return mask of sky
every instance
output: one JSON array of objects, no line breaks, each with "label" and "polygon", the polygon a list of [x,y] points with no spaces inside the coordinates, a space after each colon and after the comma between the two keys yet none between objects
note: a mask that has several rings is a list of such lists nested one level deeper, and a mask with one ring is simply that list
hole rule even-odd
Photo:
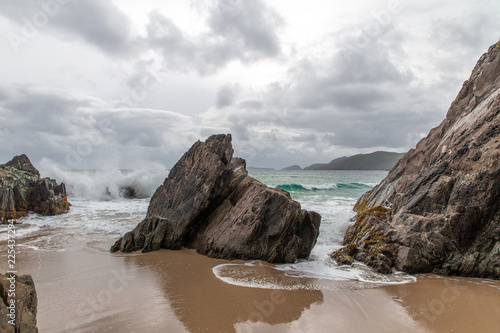
[{"label": "sky", "polygon": [[161,0],[1,0],[0,8],[0,164],[21,153],[27,154],[35,165],[51,163],[61,168],[170,168],[192,144],[213,134],[232,133],[235,156],[245,158],[250,166],[281,168],[294,164],[305,166],[339,157],[382,150],[404,152],[411,148],[445,117],[448,108],[479,58],[500,36],[500,2],[496,0],[459,1],[359,0],[350,1],[324,0],[220,0],[198,1]]}]

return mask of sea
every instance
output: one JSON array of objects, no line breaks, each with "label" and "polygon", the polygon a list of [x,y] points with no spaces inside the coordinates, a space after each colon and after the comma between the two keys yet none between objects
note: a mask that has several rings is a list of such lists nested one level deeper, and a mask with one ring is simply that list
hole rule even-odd
[{"label": "sea", "polygon": [[[379,285],[414,282],[416,277],[398,272],[391,275],[378,274],[366,265],[357,262],[350,266],[339,266],[330,257],[330,253],[342,246],[343,237],[347,229],[353,222],[353,207],[357,199],[376,185],[387,175],[387,171],[250,171],[250,175],[268,186],[284,189],[305,209],[318,212],[322,217],[319,235],[309,259],[300,261],[293,264],[273,265],[256,261],[221,264],[213,268],[213,275],[230,284],[256,288],[285,289],[318,289],[325,288],[325,282],[344,282]],[[64,251],[68,245],[78,242],[91,246],[96,240],[115,240],[134,228],[145,217],[151,197],[158,186],[162,184],[168,174],[169,170],[64,170],[51,165],[40,170],[43,176],[53,178],[66,184],[69,200],[72,205],[69,213],[56,216],[44,216],[33,214],[19,220],[17,232],[17,244],[19,248],[27,247],[31,251]],[[126,198],[124,188],[133,187],[137,197],[133,199]],[[7,239],[7,226],[0,226],[0,241]],[[108,249],[96,248],[95,251],[104,253]],[[276,279],[277,274],[282,275],[284,279]]]}]

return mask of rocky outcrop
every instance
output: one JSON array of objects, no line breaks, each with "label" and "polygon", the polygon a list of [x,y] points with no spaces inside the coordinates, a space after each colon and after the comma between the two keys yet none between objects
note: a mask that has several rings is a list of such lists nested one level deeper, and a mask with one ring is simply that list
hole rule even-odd
[{"label": "rocky outcrop", "polygon": [[363,261],[382,272],[389,273],[393,268],[413,273],[433,272],[443,274],[500,279],[500,77],[500,43],[496,43],[482,56],[451,106],[444,121],[434,129],[400,160],[380,184],[360,198],[355,207],[357,214],[355,221],[346,234],[344,240],[345,247],[331,255],[334,259],[347,264],[355,260]]},{"label": "rocky outcrop", "polygon": [[[7,333],[37,333],[36,321],[37,305],[37,296],[34,283],[32,277],[29,275],[17,276],[9,274],[7,275],[0,274],[0,331]],[[15,307],[11,304],[15,300]]]},{"label": "rocky outcrop", "polygon": [[4,223],[10,219],[16,219],[25,216],[31,211],[44,215],[55,215],[65,213],[69,211],[70,204],[67,200],[66,189],[64,183],[57,184],[56,181],[48,178],[40,178],[39,172],[31,163],[27,156],[23,154],[15,157],[10,161],[4,165],[0,165],[0,222]]},{"label": "rocky outcrop", "polygon": [[146,217],[135,229],[116,242],[111,251],[130,252],[140,250],[144,252],[157,250],[161,248],[174,250],[183,247],[195,249],[200,253],[219,258],[259,259],[271,262],[293,262],[298,258],[307,258],[316,241],[320,220],[319,214],[301,209],[300,204],[292,199],[286,191],[275,188],[270,188],[248,176],[244,159],[234,158],[230,135],[213,135],[204,142],[197,141],[171,170],[169,176],[153,195]]}]

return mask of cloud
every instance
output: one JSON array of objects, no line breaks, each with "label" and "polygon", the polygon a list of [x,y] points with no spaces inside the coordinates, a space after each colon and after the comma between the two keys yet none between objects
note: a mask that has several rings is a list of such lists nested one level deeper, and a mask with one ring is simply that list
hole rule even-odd
[{"label": "cloud", "polygon": [[132,52],[136,53],[137,42],[132,35],[132,25],[130,20],[112,1],[90,0],[84,1],[73,1],[61,8],[61,13],[54,17],[54,23],[57,28],[65,30],[68,34],[78,36],[88,43],[97,47],[106,53],[113,55],[123,55]]},{"label": "cloud", "polygon": [[280,159],[271,156],[271,152],[286,159],[292,152],[305,156],[316,156],[333,147],[355,150],[380,148],[403,151],[411,147],[419,134],[427,131],[441,120],[446,110],[440,108],[439,98],[429,86],[416,86],[417,78],[409,67],[395,61],[390,46],[391,40],[379,39],[373,41],[369,48],[353,56],[349,66],[345,65],[344,55],[341,50],[321,59],[302,58],[291,64],[288,79],[271,84],[259,92],[242,92],[239,100],[226,104],[220,103],[205,113],[203,119],[206,124],[219,124],[228,127],[237,140],[256,150],[255,154],[264,160],[269,158]]},{"label": "cloud", "polygon": [[[266,2],[262,0],[214,0],[170,7],[171,3],[146,2],[135,14],[131,3],[95,0],[74,1],[58,0],[0,1],[0,15],[9,19],[0,21],[6,32],[22,33],[23,26],[38,13],[50,13],[40,4],[59,3],[58,9],[39,30],[40,40],[32,43],[19,61],[13,53],[4,55],[4,62],[16,64],[5,69],[4,84],[0,84],[0,140],[4,143],[0,155],[3,161],[23,151],[35,160],[47,156],[64,164],[69,153],[76,152],[82,159],[82,167],[100,167],[114,163],[120,167],[131,167],[144,160],[170,165],[194,142],[215,133],[233,133],[236,154],[248,159],[249,164],[273,166],[331,160],[338,156],[383,149],[403,151],[413,146],[419,138],[442,120],[449,105],[477,59],[498,37],[500,23],[495,16],[500,6],[496,1],[460,2],[453,1],[401,3],[402,11],[381,20],[380,13],[388,10],[387,4],[363,3],[344,4],[341,8],[331,2],[321,1],[304,14],[304,6],[281,1]],[[81,76],[96,83],[91,85],[76,82],[75,73]],[[364,35],[371,37],[360,47],[360,36]],[[160,10],[148,11],[154,6],[161,6]],[[315,24],[321,28],[309,29]],[[77,66],[78,71],[67,70]]]},{"label": "cloud", "polygon": [[[350,28],[329,36],[337,47],[322,55],[302,53],[290,61],[288,74],[286,78],[262,88],[240,91],[239,97],[229,105],[217,105],[203,115],[204,123],[225,125],[234,135],[235,140],[253,154],[256,159],[281,165],[293,154],[300,156],[300,160],[322,158],[327,161],[343,152],[349,154],[379,150],[405,151],[415,145],[422,135],[441,122],[450,103],[470,71],[471,62],[477,61],[477,49],[486,50],[493,40],[488,36],[498,25],[491,15],[480,11],[467,12],[471,17],[455,17],[443,16],[425,28],[435,31],[433,41],[424,48],[420,37],[413,35],[403,16],[396,17],[364,46],[346,55],[346,46],[354,45],[360,31]],[[474,38],[476,31],[483,31],[483,37]],[[453,52],[465,48],[466,54]],[[433,48],[434,43],[442,45]]]},{"label": "cloud", "polygon": [[276,29],[283,24],[283,19],[274,11],[269,8],[263,1],[225,0],[219,0],[212,8],[209,14],[208,25],[211,28],[214,35],[221,37],[230,42],[223,46],[231,51],[251,58],[252,54],[272,57],[280,54],[281,50],[279,40]]},{"label": "cloud", "polygon": [[[50,90],[36,86],[12,86],[6,87],[2,85],[0,90],[12,90],[10,99],[0,101],[0,140],[5,143],[0,155],[0,161],[7,161],[17,154],[25,153],[36,161],[44,157],[57,161],[67,168],[82,167],[93,168],[106,166],[113,167],[132,167],[142,164],[146,165],[147,161],[162,163],[166,166],[171,166],[193,142],[201,138],[200,129],[190,117],[172,111],[137,108],[114,108],[102,100],[82,95],[75,95],[63,90]],[[115,156],[107,161],[106,156]],[[111,160],[118,165],[110,165]]]},{"label": "cloud", "polygon": [[26,38],[32,38],[45,28],[50,29],[50,33],[60,36],[68,40],[75,38],[96,47],[105,53],[113,56],[126,55],[137,52],[138,40],[132,36],[131,20],[111,1],[89,0],[84,1],[52,0],[43,1],[27,0],[25,1],[1,1],[0,6],[0,14],[10,20],[18,26],[19,30],[11,32]]},{"label": "cloud", "polygon": [[217,91],[216,96],[216,107],[219,108],[224,108],[231,105],[235,102],[236,96],[240,87],[239,85],[235,84],[226,84]]},{"label": "cloud", "polygon": [[[487,11],[481,10],[481,7],[473,6],[465,13],[461,15],[451,15],[443,16],[433,19],[431,29],[432,33],[431,38],[435,45],[441,48],[449,49],[454,48],[469,52],[476,50],[482,46],[491,44],[492,40],[491,31],[498,31],[500,24],[497,19],[497,12],[494,10]],[[479,1],[484,3],[486,1]]]},{"label": "cloud", "polygon": [[192,69],[203,75],[211,74],[223,68],[232,61],[240,61],[248,63],[263,59],[278,57],[281,53],[281,47],[277,31],[283,22],[280,16],[272,9],[259,0],[250,2],[239,0],[220,0],[211,2],[207,9],[206,25],[208,29],[202,33],[192,36],[181,30],[174,22],[159,11],[154,11],[149,14],[149,23],[147,27],[147,37],[144,42],[151,48],[161,54],[165,65],[168,70],[188,71]]}]

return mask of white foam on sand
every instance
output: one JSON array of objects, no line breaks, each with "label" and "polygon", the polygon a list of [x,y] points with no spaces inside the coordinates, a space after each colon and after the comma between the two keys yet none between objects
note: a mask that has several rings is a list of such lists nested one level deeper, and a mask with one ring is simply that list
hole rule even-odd
[{"label": "white foam on sand", "polygon": [[390,285],[416,282],[416,277],[399,272],[389,275],[381,274],[374,271],[369,267],[361,263],[355,263],[351,266],[338,266],[332,261],[328,261],[310,260],[293,264],[273,265],[262,263],[257,265],[237,264],[222,264],[213,268],[213,272],[216,277],[225,282],[232,285],[255,288],[272,289],[297,290],[299,289],[314,290],[326,288],[343,288],[355,286],[357,288],[369,288],[380,285]]},{"label": "white foam on sand", "polygon": [[[10,233],[11,237],[13,236],[15,239],[28,237],[38,232],[40,229],[39,227],[35,225],[33,226],[31,225],[15,224],[14,233]],[[10,230],[7,224],[3,224],[5,225],[0,225],[0,242],[7,241],[9,238],[9,231],[7,230]]]}]

